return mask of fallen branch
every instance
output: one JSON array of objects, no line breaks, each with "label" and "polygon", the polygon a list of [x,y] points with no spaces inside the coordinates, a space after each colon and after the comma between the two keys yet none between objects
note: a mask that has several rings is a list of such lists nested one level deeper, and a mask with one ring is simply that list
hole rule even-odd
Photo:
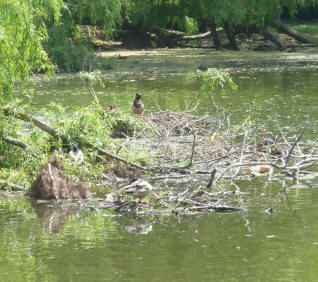
[{"label": "fallen branch", "polygon": [[119,161],[134,167],[138,168],[142,170],[152,170],[144,167],[129,161],[125,159],[114,155],[108,152],[103,149],[96,146],[92,144],[87,142],[85,145],[96,150],[101,154],[107,156],[111,158]]},{"label": "fallen branch", "polygon": [[24,187],[18,185],[7,181],[5,180],[1,180],[0,178],[0,186],[2,189],[6,189],[4,188],[9,187],[11,190],[16,191],[21,191],[25,192],[25,191]]},{"label": "fallen branch", "polygon": [[17,146],[21,148],[25,149],[29,146],[27,144],[15,138],[10,137],[6,137],[0,136],[0,140],[1,139],[6,142],[15,146]]},{"label": "fallen branch", "polygon": [[36,126],[42,130],[46,132],[52,136],[56,138],[62,138],[55,129],[46,123],[30,115],[16,111],[7,107],[0,107],[0,108],[6,116],[12,116],[18,119],[22,120],[26,122],[31,122]]},{"label": "fallen branch", "polygon": [[286,50],[286,48],[285,44],[280,41],[278,34],[268,30],[268,29],[265,28],[263,31],[264,38],[269,40],[271,41],[278,47],[280,51]]}]

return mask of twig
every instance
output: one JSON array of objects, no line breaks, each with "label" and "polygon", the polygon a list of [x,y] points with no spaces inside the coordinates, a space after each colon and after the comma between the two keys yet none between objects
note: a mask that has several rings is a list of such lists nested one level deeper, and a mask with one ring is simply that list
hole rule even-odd
[{"label": "twig", "polygon": [[288,155],[287,155],[284,168],[286,168],[287,164],[288,166],[289,159],[295,147],[298,143],[300,139],[301,139],[305,132],[309,124],[309,122],[307,122],[301,133],[299,135],[293,145],[289,151]]},{"label": "twig", "polygon": [[195,144],[196,136],[196,132],[193,137],[193,140],[192,149],[190,161],[188,165],[182,168],[186,168],[185,169],[190,167],[192,165],[194,153]]}]

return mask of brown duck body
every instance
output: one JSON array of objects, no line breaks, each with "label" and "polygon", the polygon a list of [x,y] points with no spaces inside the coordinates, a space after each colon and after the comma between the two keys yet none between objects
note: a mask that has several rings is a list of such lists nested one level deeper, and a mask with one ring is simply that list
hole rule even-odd
[{"label": "brown duck body", "polygon": [[140,99],[136,98],[135,99],[133,103],[132,109],[134,114],[142,114],[144,110],[144,105]]},{"label": "brown duck body", "polygon": [[141,199],[147,195],[152,189],[152,185],[146,181],[139,179],[137,179],[127,186],[123,188],[123,190],[126,194],[130,194],[131,195],[135,198],[135,197],[139,198],[139,202],[141,202]]},{"label": "brown duck body", "polygon": [[116,106],[114,104],[110,105],[110,106],[107,110],[107,112],[111,115],[115,115],[116,111]]}]

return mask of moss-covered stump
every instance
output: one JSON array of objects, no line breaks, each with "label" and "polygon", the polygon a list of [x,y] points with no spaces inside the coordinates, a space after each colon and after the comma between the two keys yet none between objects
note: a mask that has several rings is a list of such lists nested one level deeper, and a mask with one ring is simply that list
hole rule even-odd
[{"label": "moss-covered stump", "polygon": [[33,198],[49,200],[50,199],[83,199],[90,198],[91,194],[86,186],[82,184],[78,184],[67,176],[64,171],[63,166],[59,163],[55,157],[52,157],[48,162],[42,169],[26,196]]}]

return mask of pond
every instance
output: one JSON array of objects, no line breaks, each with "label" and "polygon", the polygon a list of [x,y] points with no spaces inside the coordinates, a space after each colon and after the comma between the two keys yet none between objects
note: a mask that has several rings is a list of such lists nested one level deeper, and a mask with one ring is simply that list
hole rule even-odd
[{"label": "pond", "polygon": [[[266,178],[255,178],[250,181],[237,183],[242,191],[240,200],[245,210],[238,212],[180,216],[120,214],[108,211],[91,211],[81,208],[81,203],[68,203],[36,202],[28,200],[21,195],[0,194],[0,262],[1,281],[285,281],[313,281],[318,279],[317,261],[318,241],[318,224],[316,219],[318,210],[318,180],[308,180],[298,185],[290,180],[268,182]],[[215,94],[216,105],[231,114],[232,124],[240,124],[250,113],[258,123],[270,126],[275,119],[284,127],[294,128],[296,132],[302,129],[307,119],[311,122],[305,137],[317,140],[317,129],[316,109],[318,105],[318,70],[314,67],[301,67],[271,69],[267,68],[256,69],[246,66],[244,71],[233,68],[228,70],[240,89],[236,92],[227,91],[224,95]],[[106,88],[95,88],[102,105],[114,104],[126,112],[131,112],[131,101],[138,90],[141,94],[148,112],[168,109],[177,111],[186,110],[193,100],[200,103],[193,113],[200,114],[214,114],[216,110],[209,95],[200,95],[200,83],[188,72],[157,72],[119,73],[111,72],[103,77]],[[91,103],[92,99],[83,81],[76,75],[57,76],[56,83],[46,82],[40,76],[35,82],[35,96],[33,102],[41,106],[54,101],[72,107]],[[263,212],[270,207],[275,210],[271,215]]]}]

